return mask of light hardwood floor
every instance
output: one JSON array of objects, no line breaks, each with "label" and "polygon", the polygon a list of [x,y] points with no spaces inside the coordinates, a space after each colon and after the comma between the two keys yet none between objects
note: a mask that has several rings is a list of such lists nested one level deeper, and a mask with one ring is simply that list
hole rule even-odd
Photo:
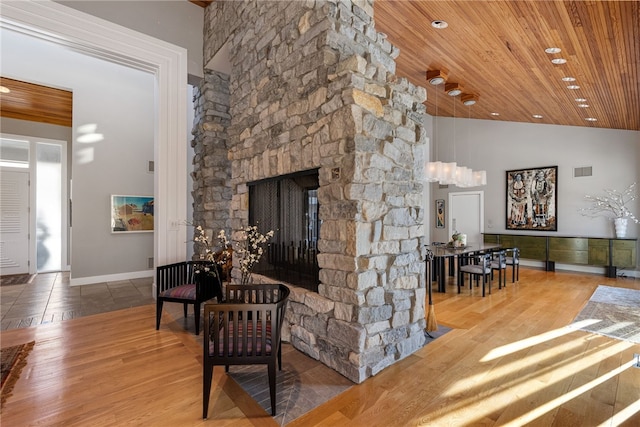
[{"label": "light hardwood floor", "polygon": [[[640,369],[631,367],[634,353],[640,353],[640,345],[566,328],[588,300],[598,284],[640,289],[639,279],[607,279],[601,276],[521,269],[521,280],[482,299],[478,290],[457,295],[451,282],[445,294],[434,293],[437,323],[455,328],[425,347],[293,422],[289,426],[522,426],[640,426]],[[33,340],[37,343],[0,417],[2,426],[112,426],[133,425],[156,426],[275,426],[273,419],[216,366],[208,420],[201,420],[201,344],[183,324],[164,315],[161,331],[155,331],[153,304],[46,325],[1,332],[2,347]]]}]

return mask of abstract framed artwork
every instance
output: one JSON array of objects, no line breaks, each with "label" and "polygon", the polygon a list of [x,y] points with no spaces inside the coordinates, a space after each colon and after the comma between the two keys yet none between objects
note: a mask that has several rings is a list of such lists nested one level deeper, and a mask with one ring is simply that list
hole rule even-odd
[{"label": "abstract framed artwork", "polygon": [[506,230],[557,231],[557,166],[541,167],[506,171]]},{"label": "abstract framed artwork", "polygon": [[154,197],[148,196],[111,195],[111,233],[142,232],[153,232],[154,228]]},{"label": "abstract framed artwork", "polygon": [[438,199],[435,201],[436,209],[436,225],[435,223],[436,228],[445,228],[445,203],[444,199]]}]

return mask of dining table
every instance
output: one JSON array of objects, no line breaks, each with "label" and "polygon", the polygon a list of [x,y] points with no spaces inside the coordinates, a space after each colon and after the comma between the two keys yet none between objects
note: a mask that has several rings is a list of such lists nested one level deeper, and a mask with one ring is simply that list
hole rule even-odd
[{"label": "dining table", "polygon": [[433,268],[429,269],[427,265],[427,271],[431,271],[431,281],[437,281],[438,288],[438,292],[446,292],[446,275],[445,260],[449,261],[448,275],[454,278],[456,269],[456,263],[459,264],[461,256],[476,253],[491,251],[500,248],[501,244],[489,243],[470,243],[466,245],[457,247],[451,244],[437,243],[429,245],[425,245],[426,249],[430,251],[433,255],[433,261],[430,260],[431,257],[426,257],[426,263],[433,262]]}]

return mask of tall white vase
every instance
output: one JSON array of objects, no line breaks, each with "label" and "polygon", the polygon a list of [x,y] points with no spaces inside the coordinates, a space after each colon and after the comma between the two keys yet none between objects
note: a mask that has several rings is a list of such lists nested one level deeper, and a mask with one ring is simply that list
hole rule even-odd
[{"label": "tall white vase", "polygon": [[626,237],[628,219],[626,218],[615,218],[614,221],[616,236],[618,238],[622,238]]}]

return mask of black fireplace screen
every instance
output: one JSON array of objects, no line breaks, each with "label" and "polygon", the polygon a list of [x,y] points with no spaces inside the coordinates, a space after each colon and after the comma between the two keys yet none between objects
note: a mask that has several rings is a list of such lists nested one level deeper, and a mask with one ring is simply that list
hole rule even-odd
[{"label": "black fireplace screen", "polygon": [[318,169],[311,170],[260,181],[249,183],[249,222],[256,225],[262,234],[274,230],[274,236],[267,248],[266,254],[254,268],[254,272],[278,280],[284,281],[317,292],[319,280],[319,270],[317,262],[317,245],[320,223],[318,217]]}]

